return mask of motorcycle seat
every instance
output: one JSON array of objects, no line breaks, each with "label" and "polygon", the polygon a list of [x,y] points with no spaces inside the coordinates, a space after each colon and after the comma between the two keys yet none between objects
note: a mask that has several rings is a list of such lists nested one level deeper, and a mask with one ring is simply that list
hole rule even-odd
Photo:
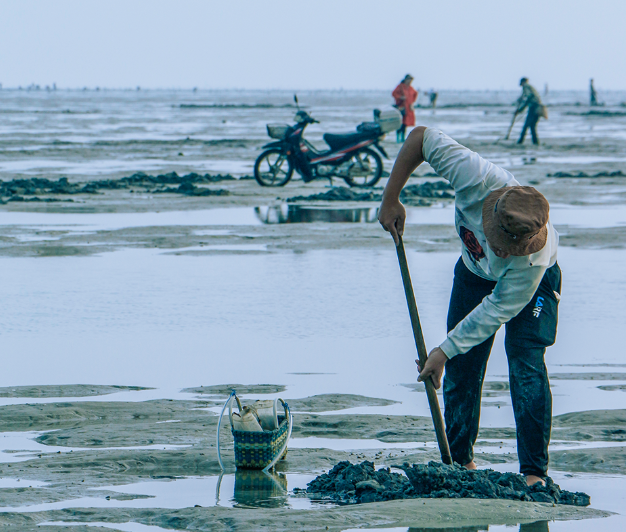
[{"label": "motorcycle seat", "polygon": [[342,148],[365,140],[371,139],[375,136],[370,132],[364,132],[358,131],[342,134],[335,134],[327,133],[322,136],[324,140],[332,150],[338,150]]}]

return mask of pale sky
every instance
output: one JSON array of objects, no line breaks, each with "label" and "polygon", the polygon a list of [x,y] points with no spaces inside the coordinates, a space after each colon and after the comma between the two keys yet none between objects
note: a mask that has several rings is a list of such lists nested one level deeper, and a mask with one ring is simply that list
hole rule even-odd
[{"label": "pale sky", "polygon": [[415,87],[447,89],[516,89],[520,76],[526,76],[540,89],[547,82],[551,89],[587,89],[589,78],[594,76],[597,89],[626,89],[626,0],[412,0],[203,0],[0,0],[0,83],[7,87],[57,83],[58,87],[136,87],[152,88],[337,89],[390,89],[408,72],[415,75]]}]

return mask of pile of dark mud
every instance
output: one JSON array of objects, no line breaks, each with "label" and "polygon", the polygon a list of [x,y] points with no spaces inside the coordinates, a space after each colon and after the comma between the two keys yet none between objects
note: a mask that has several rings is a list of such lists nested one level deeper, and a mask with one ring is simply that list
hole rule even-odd
[{"label": "pile of dark mud", "polygon": [[[233,181],[237,179],[230,174],[218,175],[192,173],[180,176],[175,172],[154,176],[139,172],[127,177],[116,179],[107,179],[84,182],[70,182],[65,176],[55,181],[44,178],[15,179],[8,181],[0,181],[0,198],[4,201],[61,201],[54,198],[44,199],[37,199],[41,195],[58,195],[97,194],[102,190],[111,190],[128,189],[132,192],[137,188],[150,193],[175,193],[190,196],[228,195],[229,191],[221,189],[214,189],[202,188],[195,185],[209,184],[224,181]],[[176,187],[167,187],[167,185],[179,185]]]},{"label": "pile of dark mud", "polygon": [[[406,186],[402,191],[400,197],[401,201],[409,205],[429,205],[432,204],[424,199],[450,199],[454,198],[450,185],[444,181],[429,182],[424,183]],[[297,196],[287,199],[287,202],[308,201],[361,201],[380,202],[382,199],[382,194],[374,191],[360,191],[356,189],[344,187],[333,187],[329,191],[308,196]]]},{"label": "pile of dark mud", "polygon": [[401,468],[407,476],[393,472],[389,468],[376,470],[373,462],[365,461],[359,464],[353,464],[348,461],[342,461],[327,473],[319,476],[307,485],[307,490],[301,490],[309,495],[344,504],[374,502],[401,499],[424,498],[460,498],[503,499],[533,502],[543,502],[579,506],[587,506],[591,503],[589,495],[579,492],[575,493],[563,490],[548,477],[544,486],[538,483],[528,488],[524,476],[514,473],[500,473],[491,469],[483,470],[470,470],[458,465],[449,465],[433,462],[426,464],[404,464]]}]

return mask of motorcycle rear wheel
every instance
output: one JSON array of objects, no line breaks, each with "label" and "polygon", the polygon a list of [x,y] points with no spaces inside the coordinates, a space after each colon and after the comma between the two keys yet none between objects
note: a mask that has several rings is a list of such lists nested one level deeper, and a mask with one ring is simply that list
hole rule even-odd
[{"label": "motorcycle rear wheel", "polygon": [[382,176],[383,170],[383,163],[381,157],[372,149],[367,148],[355,154],[349,162],[350,166],[348,175],[343,178],[350,187],[372,187],[379,181]]},{"label": "motorcycle rear wheel", "polygon": [[285,153],[279,149],[268,149],[260,154],[255,163],[254,170],[254,177],[261,186],[284,186],[291,178],[293,174],[293,168],[289,159]]}]

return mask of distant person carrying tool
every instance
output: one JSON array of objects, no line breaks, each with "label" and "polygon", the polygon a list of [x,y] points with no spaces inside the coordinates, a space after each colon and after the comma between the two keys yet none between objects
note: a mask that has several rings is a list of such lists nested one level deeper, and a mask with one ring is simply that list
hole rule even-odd
[{"label": "distant person carrying tool", "polygon": [[536,130],[537,123],[541,117],[547,118],[547,111],[541,100],[538,91],[528,83],[528,79],[524,77],[519,81],[523,91],[517,102],[517,106],[516,115],[520,113],[528,106],[528,113],[519,139],[517,144],[523,144],[527,130],[530,128],[533,144],[538,145],[539,143]]},{"label": "distant person carrying tool", "polygon": [[439,175],[449,181],[455,191],[455,224],[462,243],[462,256],[457,263],[448,313],[448,338],[430,352],[419,376],[421,382],[430,376],[439,389],[444,366],[446,371],[443,385],[446,431],[453,460],[469,469],[475,469],[473,449],[478,433],[482,386],[495,332],[506,323],[505,347],[509,365],[509,380],[517,431],[517,446],[521,472],[529,485],[542,481],[547,473],[552,410],[552,399],[544,357],[546,347],[555,343],[561,275],[557,260],[558,234],[550,222],[548,202],[536,189],[519,185],[511,173],[487,161],[436,129],[419,127],[411,132],[399,153],[384,192],[378,219],[384,229],[391,233],[397,246],[404,230],[406,212],[399,200],[400,193],[412,172],[426,160]]},{"label": "distant person carrying tool", "polygon": [[415,121],[414,104],[418,97],[418,93],[411,85],[414,78],[408,73],[391,94],[395,101],[394,106],[399,110],[402,115],[402,124],[401,128],[397,130],[397,143],[404,142],[407,126],[415,126]]}]

